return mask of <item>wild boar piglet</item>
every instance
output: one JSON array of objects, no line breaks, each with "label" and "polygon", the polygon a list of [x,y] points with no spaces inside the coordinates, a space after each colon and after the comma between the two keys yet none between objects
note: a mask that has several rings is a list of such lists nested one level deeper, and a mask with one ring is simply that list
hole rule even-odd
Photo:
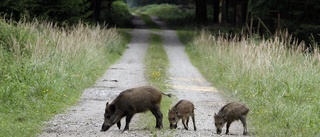
[{"label": "wild boar piglet", "polygon": [[170,109],[168,113],[168,117],[170,124],[170,129],[177,128],[177,122],[181,119],[182,119],[182,123],[185,129],[188,130],[188,127],[189,117],[191,117],[193,121],[194,130],[196,131],[195,118],[194,110],[194,106],[193,103],[187,100],[180,100],[177,104]]},{"label": "wild boar piglet", "polygon": [[247,127],[246,118],[249,111],[249,108],[245,106],[246,105],[240,102],[231,102],[233,103],[229,103],[222,107],[218,113],[217,115],[215,112],[214,118],[217,134],[221,134],[224,124],[227,123],[226,130],[226,134],[230,133],[229,132],[229,128],[232,122],[236,120],[240,120],[242,123],[244,128],[243,133],[243,135],[247,135]]}]

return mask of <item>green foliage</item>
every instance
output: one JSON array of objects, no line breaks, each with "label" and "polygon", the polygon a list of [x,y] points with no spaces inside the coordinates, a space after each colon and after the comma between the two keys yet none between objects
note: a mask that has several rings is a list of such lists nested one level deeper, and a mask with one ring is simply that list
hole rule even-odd
[{"label": "green foliage", "polygon": [[91,11],[89,11],[89,7],[90,3],[86,0],[32,0],[26,0],[22,1],[5,1],[1,3],[4,5],[0,5],[0,13],[2,12],[8,16],[13,16],[14,20],[19,20],[24,17],[29,18],[27,19],[32,19],[35,17],[39,19],[45,19],[50,21],[63,23],[64,22],[69,24],[73,24],[78,22],[80,20],[84,20],[88,18],[91,14]]},{"label": "green foliage", "polygon": [[319,88],[320,79],[319,52],[315,51],[314,55],[309,55],[304,53],[300,45],[296,44],[289,47],[297,47],[291,49],[285,48],[291,40],[282,35],[269,40],[256,41],[255,39],[227,40],[222,36],[215,37],[205,32],[199,34],[187,48],[188,54],[190,55],[192,62],[213,85],[224,91],[225,95],[234,99],[245,102],[250,108],[249,119],[249,129],[251,129],[255,136],[319,136],[320,117],[319,112],[320,109],[318,100],[320,99]]},{"label": "green foliage", "polygon": [[86,0],[48,0],[44,1],[40,0],[36,1],[34,1],[29,5],[34,5],[35,7],[31,6],[33,7],[28,8],[28,10],[29,14],[37,17],[40,18],[48,19],[50,21],[54,21],[72,23],[70,24],[76,23],[80,20],[85,20],[91,13],[92,12],[88,12],[89,4]]},{"label": "green foliage", "polygon": [[116,1],[112,3],[112,13],[111,17],[113,22],[118,26],[121,27],[129,26],[133,25],[131,23],[132,16],[129,11],[128,6],[122,1]]},{"label": "green foliage", "polygon": [[139,8],[137,11],[142,13],[156,16],[163,20],[170,26],[176,28],[181,28],[181,26],[183,27],[192,25],[194,20],[194,9],[180,8],[176,5],[168,4],[161,4],[157,5],[155,4],[153,5],[149,5]]},{"label": "green foliage", "polygon": [[163,4],[165,3],[179,5],[186,5],[193,4],[194,2],[194,0],[173,0],[175,1],[169,0],[142,0],[143,1],[139,0],[126,0],[126,3],[131,7],[129,8],[135,7],[139,7],[148,5],[153,4]]},{"label": "green foliage", "polygon": [[[256,16],[261,17],[264,19],[263,17],[267,17],[271,15],[269,13],[270,9],[270,8],[274,8],[270,6],[274,6],[271,4],[275,1],[271,0],[273,1],[261,0],[250,0],[252,1],[248,1],[250,2],[250,7],[249,5],[248,9],[252,15],[252,16]],[[277,8],[276,6],[275,8]]]},{"label": "green foliage", "polygon": [[[295,30],[294,35],[301,39],[306,41],[311,45],[318,45],[317,47],[319,46],[320,40],[320,25],[300,24],[302,25],[296,26],[295,25]],[[314,44],[314,42],[317,43],[319,44]]]},{"label": "green foliage", "polygon": [[148,28],[159,29],[161,28],[154,22],[153,21],[149,15],[140,13],[137,13],[142,19],[146,24]]},{"label": "green foliage", "polygon": [[185,14],[181,14],[183,13],[183,11],[179,9],[176,5],[165,4],[162,4],[158,5],[149,5],[142,7],[139,11],[147,14],[154,15],[155,15],[163,19],[170,19],[179,17],[177,16],[178,14],[181,18],[184,17]]},{"label": "green foliage", "polygon": [[262,19],[266,24],[269,29],[273,30],[277,29],[278,24],[280,24],[281,29],[287,29],[296,37],[301,41],[306,41],[309,45],[311,42],[309,37],[313,37],[318,42],[320,41],[319,30],[319,24],[320,22],[318,13],[320,12],[320,3],[316,0],[309,0],[305,1],[297,0],[284,1],[270,0],[250,0],[248,10],[251,16],[255,18],[258,17]]},{"label": "green foliage", "polygon": [[7,0],[3,0],[1,1],[0,2],[0,15],[2,16],[6,14],[11,17],[15,19],[15,20],[19,20],[20,18],[20,14],[24,14],[25,13],[24,8],[24,7],[26,3],[26,1],[19,1]]},{"label": "green foliage", "polygon": [[[117,32],[113,29],[100,28],[99,26],[89,26],[80,23],[74,27],[61,29],[62,28],[53,27],[51,23],[40,23],[35,21],[31,23],[16,22],[16,25],[8,24],[1,20],[0,22],[1,26],[6,26],[0,28],[1,33],[0,60],[0,130],[1,136],[34,136],[41,131],[43,121],[47,120],[56,113],[60,112],[65,108],[75,103],[79,98],[83,90],[93,84],[95,80],[103,74],[106,68],[118,58],[124,49],[125,42]],[[20,54],[23,48],[29,54]],[[7,34],[13,34],[8,37]],[[12,49],[20,49],[18,50],[10,50]]]}]

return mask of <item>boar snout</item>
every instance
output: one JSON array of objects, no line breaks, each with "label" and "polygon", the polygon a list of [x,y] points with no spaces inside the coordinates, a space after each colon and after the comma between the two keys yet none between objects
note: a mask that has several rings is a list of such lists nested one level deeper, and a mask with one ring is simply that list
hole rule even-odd
[{"label": "boar snout", "polygon": [[177,128],[177,124],[170,124],[170,129],[176,129]]},{"label": "boar snout", "polygon": [[107,131],[110,127],[110,126],[103,124],[101,130],[99,131],[103,132]]},{"label": "boar snout", "polygon": [[217,132],[217,134],[221,134],[222,133],[222,129],[225,123],[224,118],[223,117],[225,116],[220,114],[218,115],[215,113],[214,117],[216,130]]},{"label": "boar snout", "polygon": [[222,129],[216,129],[217,134],[221,134],[222,133]]},{"label": "boar snout", "polygon": [[223,126],[227,123],[226,130],[226,134],[229,134],[229,128],[232,122],[236,120],[240,120],[242,122],[243,126],[243,135],[247,135],[247,129],[246,118],[249,111],[249,108],[245,106],[246,105],[240,102],[231,102],[222,107],[217,114],[214,115],[215,125],[217,129],[217,134],[220,134],[222,131]]},{"label": "boar snout", "polygon": [[194,107],[193,103],[187,100],[181,100],[173,106],[169,111],[168,114],[168,118],[170,125],[170,129],[177,128],[177,124],[180,119],[182,119],[182,123],[185,129],[188,130],[188,127],[189,117],[191,117],[193,121],[194,129],[196,132],[196,128],[194,114]]}]

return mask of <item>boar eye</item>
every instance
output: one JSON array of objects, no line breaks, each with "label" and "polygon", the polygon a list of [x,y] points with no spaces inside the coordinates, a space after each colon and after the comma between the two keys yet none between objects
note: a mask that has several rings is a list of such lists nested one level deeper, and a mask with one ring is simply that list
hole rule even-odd
[{"label": "boar eye", "polygon": [[110,119],[110,115],[107,115],[106,118],[109,119]]},{"label": "boar eye", "polygon": [[222,125],[222,123],[219,124]]}]

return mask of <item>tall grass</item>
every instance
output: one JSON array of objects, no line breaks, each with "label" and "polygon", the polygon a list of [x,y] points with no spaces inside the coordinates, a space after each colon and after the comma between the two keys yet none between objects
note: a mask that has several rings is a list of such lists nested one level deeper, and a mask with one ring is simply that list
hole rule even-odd
[{"label": "tall grass", "polygon": [[45,23],[36,21],[30,22],[7,23],[1,19],[0,21],[0,82],[0,136],[34,136],[41,131],[42,122],[49,119],[54,114],[60,112],[65,108],[75,103],[85,88],[93,84],[98,77],[103,74],[106,68],[114,62],[120,55],[124,49],[125,42],[119,33],[114,29],[108,29],[98,26],[89,26],[82,23],[70,28],[59,28],[48,22]]},{"label": "tall grass", "polygon": [[319,62],[320,58],[319,49],[317,49],[311,54],[303,51],[304,45],[296,42],[286,32],[278,35],[271,39],[261,39],[261,40],[246,38],[227,39],[223,36],[214,37],[207,32],[203,31],[199,36],[195,37],[192,43],[188,46],[187,50],[192,59],[193,64],[198,67],[202,74],[215,86],[223,90],[226,96],[244,102],[250,107],[249,120],[249,129],[257,136],[320,136],[320,94],[319,90],[320,76],[320,66]]}]

